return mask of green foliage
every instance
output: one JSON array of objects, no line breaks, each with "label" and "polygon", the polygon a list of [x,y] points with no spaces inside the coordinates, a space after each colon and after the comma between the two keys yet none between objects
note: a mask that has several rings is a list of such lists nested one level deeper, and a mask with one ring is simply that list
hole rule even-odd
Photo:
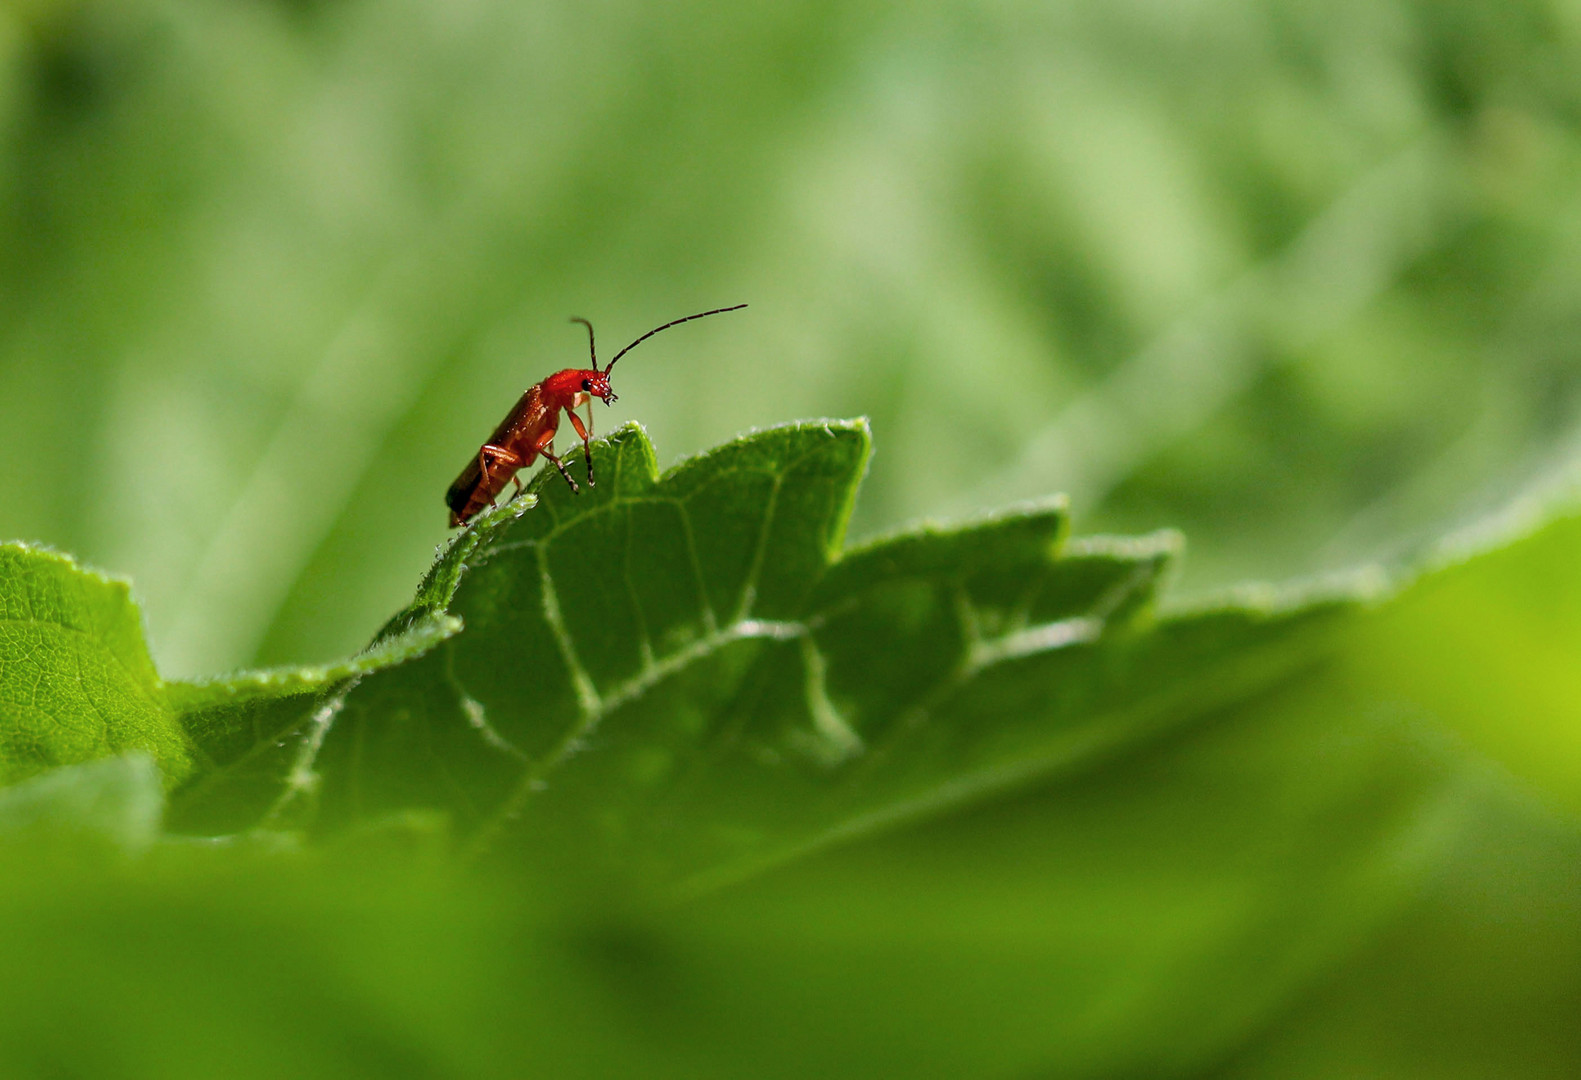
[{"label": "green foliage", "polygon": [[409,619],[400,632],[388,634],[354,657],[334,665],[244,673],[197,683],[172,683],[167,688],[167,697],[194,749],[197,767],[177,793],[176,822],[200,815],[211,832],[234,831],[257,824],[260,816],[277,799],[299,753],[291,736],[314,738],[311,733],[329,720],[339,689],[371,672],[416,658],[460,628],[459,620],[441,615]]},{"label": "green foliage", "polygon": [[23,545],[0,545],[0,700],[5,724],[0,729],[0,782],[12,782],[48,769],[139,749],[155,756],[169,784],[190,780],[200,787],[216,772],[238,738],[254,751],[257,733],[269,729],[273,712],[314,700],[329,686],[421,653],[460,624],[442,617],[420,620],[349,661],[333,665],[242,674],[225,680],[168,686],[159,679],[144,642],[140,616],[126,584],[83,569],[63,555]]},{"label": "green foliage", "polygon": [[[392,622],[389,633],[449,614],[467,627],[418,661],[364,677],[324,698],[291,688],[244,740],[235,722],[191,722],[199,751],[217,764],[174,795],[175,823],[198,830],[230,830],[272,814],[304,815],[318,831],[344,829],[419,807],[446,812],[466,850],[571,851],[574,864],[645,865],[656,878],[713,878],[973,799],[1044,772],[1073,768],[1273,684],[1312,657],[1311,638],[1344,613],[1344,604],[1310,604],[1285,614],[1262,608],[1215,609],[1153,627],[1150,602],[1176,539],[1090,541],[1067,548],[1063,505],[1031,506],[957,529],[922,528],[840,553],[841,539],[867,456],[866,425],[829,422],[774,429],[719,448],[659,476],[652,447],[634,426],[597,445],[598,486],[576,496],[552,473],[534,482],[532,510],[510,505],[470,529],[438,560],[420,603]],[[272,768],[275,786],[258,786],[262,769]]]},{"label": "green foliage", "polygon": [[[146,687],[185,747],[181,757],[115,756],[50,771],[0,792],[0,938],[15,967],[0,996],[0,1039],[18,1073],[514,1076],[526,1059],[548,1075],[1261,1076],[1440,1067],[1474,1040],[1496,1074],[1568,1067],[1570,991],[1581,968],[1574,872],[1581,836],[1423,721],[1459,722],[1435,684],[1456,658],[1485,667],[1487,609],[1433,598],[1479,588],[1511,613],[1553,611],[1576,580],[1572,518],[1445,565],[1381,602],[1374,577],[1323,592],[1244,591],[1213,605],[1159,612],[1156,593],[1177,538],[1068,540],[1062,504],[1033,504],[955,527],[925,526],[845,549],[842,536],[869,447],[864,423],[796,424],[751,435],[660,473],[643,431],[630,425],[595,445],[599,485],[574,497],[553,472],[455,537],[405,610],[359,656],[334,667],[242,675]],[[140,642],[124,590],[53,555],[18,550],[13,578],[53,569],[57,593],[115,597],[120,618],[80,624],[83,649]],[[54,666],[37,683],[111,709],[129,690]],[[1523,657],[1510,653],[1500,700],[1523,701],[1519,677]],[[1521,566],[1554,576],[1549,591],[1510,587]],[[1470,647],[1415,648],[1427,628]],[[1400,968],[1436,973],[1428,1000]],[[5,664],[27,657],[8,637]]]},{"label": "green foliage", "polygon": [[165,702],[162,687],[144,643],[140,618],[125,583],[80,570],[69,558],[44,550],[11,544],[0,546],[0,707],[6,722],[0,732],[0,782],[12,782],[52,767],[68,765],[138,748],[158,756],[172,781],[183,778],[192,768],[185,734]]},{"label": "green foliage", "polygon": [[[1417,701],[1479,749],[1537,786],[1554,805],[1581,811],[1581,664],[1581,577],[1574,564],[1581,547],[1581,520],[1566,506],[1561,516],[1540,526],[1517,546],[1465,562],[1462,555],[1414,585],[1351,647],[1349,661],[1382,691]],[[1516,523],[1516,530],[1533,527],[1527,521]]]}]

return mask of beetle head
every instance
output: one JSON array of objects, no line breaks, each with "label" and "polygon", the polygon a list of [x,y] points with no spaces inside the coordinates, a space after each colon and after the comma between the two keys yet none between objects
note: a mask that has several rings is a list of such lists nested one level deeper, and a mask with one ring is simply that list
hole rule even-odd
[{"label": "beetle head", "polygon": [[596,371],[585,372],[581,384],[581,389],[585,392],[604,401],[606,405],[618,400],[618,396],[612,391],[607,371]]}]

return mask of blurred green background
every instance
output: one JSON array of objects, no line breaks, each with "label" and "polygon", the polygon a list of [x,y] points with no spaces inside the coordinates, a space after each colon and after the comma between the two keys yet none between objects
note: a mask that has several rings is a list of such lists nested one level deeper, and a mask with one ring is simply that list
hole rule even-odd
[{"label": "blurred green background", "polygon": [[[871,416],[877,450],[851,535],[1068,491],[1078,533],[1182,528],[1191,545],[1174,597],[1409,556],[1519,494],[1581,476],[1581,0],[698,3],[305,0],[0,0],[0,536],[42,540],[134,579],[165,676],[327,658],[359,647],[409,596],[446,532],[443,490],[523,387],[586,355],[574,314],[592,318],[607,352],[670,317],[745,300],[750,309],[664,334],[622,363],[601,431],[636,418],[671,462],[750,428],[809,416]],[[520,1060],[672,1064],[672,1075],[736,1075],[766,1053],[792,1075],[833,1054],[854,1074],[996,1073],[1107,1076],[1573,1076],[1580,963],[1577,518],[1524,544],[1428,580],[1348,638],[1323,668],[1092,772],[836,850],[689,907],[626,916],[556,899],[562,881],[393,873],[342,856],[283,870],[246,846],[165,847],[144,862],[85,870],[0,846],[0,950],[15,960],[0,992],[0,1043],[35,1055],[34,1074],[169,1075],[171,1046],[206,1074],[510,1075]],[[142,769],[142,822],[155,829],[158,777]]]},{"label": "blurred green background", "polygon": [[441,494],[522,387],[582,357],[581,314],[615,347],[668,317],[747,300],[750,310],[669,333],[623,362],[602,428],[639,418],[671,460],[755,426],[816,415],[871,415],[878,449],[852,535],[1062,490],[1072,493],[1078,531],[1183,527],[1192,543],[1182,586],[1187,595],[1251,576],[1291,577],[1403,551],[1570,464],[1581,405],[1581,4],[1559,0],[1078,2],[633,4],[381,0],[9,0],[0,19],[0,536],[43,540],[134,578],[166,675],[326,657],[357,647],[407,596],[445,534]]}]

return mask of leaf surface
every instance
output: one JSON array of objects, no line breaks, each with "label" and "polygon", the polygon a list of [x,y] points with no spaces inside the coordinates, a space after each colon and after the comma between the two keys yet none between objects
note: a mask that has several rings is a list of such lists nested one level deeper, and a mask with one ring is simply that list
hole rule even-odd
[{"label": "leaf surface", "polygon": [[[1030,505],[956,527],[923,527],[843,549],[842,529],[868,450],[861,424],[817,423],[760,432],[661,474],[641,430],[627,427],[598,445],[599,486],[574,497],[554,473],[456,537],[402,613],[359,656],[333,667],[262,672],[160,689],[189,747],[166,817],[177,833],[300,829],[317,844],[151,843],[158,802],[148,758],[124,757],[50,773],[0,793],[0,904],[18,926],[48,925],[92,954],[15,940],[38,976],[14,988],[8,1022],[24,1033],[36,1016],[79,1016],[75,986],[173,964],[219,996],[186,994],[177,981],[91,1023],[157,1074],[154,1031],[185,1030],[196,1016],[226,1037],[183,1051],[193,1064],[257,1044],[260,1070],[497,1074],[527,1054],[557,1075],[1287,1075],[1312,1062],[1351,1072],[1390,1058],[1441,1061],[1448,1017],[1497,1037],[1512,1018],[1573,1000],[1561,986],[1580,966],[1558,861],[1576,846],[1574,822],[1547,821],[1422,722],[1443,709],[1436,675],[1501,654],[1474,604],[1435,608],[1421,598],[1531,566],[1570,589],[1565,523],[1423,578],[1400,596],[1370,607],[1365,583],[1325,594],[1250,590],[1201,608],[1158,614],[1156,590],[1179,543],[1173,535],[1069,540],[1060,503]],[[37,826],[57,820],[145,855],[60,873]],[[1394,970],[1442,954],[1444,990],[1423,1008]],[[431,875],[436,821],[486,873]],[[1568,1062],[1558,1025],[1547,1023],[1510,1063]],[[30,1036],[53,1063],[98,1061],[78,1043]],[[279,1018],[305,1008],[326,1018],[281,1043]],[[1417,652],[1392,634],[1436,621],[1436,647]],[[1548,660],[1517,647],[1505,658],[1511,684]],[[1500,586],[1512,625],[1543,598]],[[1360,1022],[1372,1016],[1410,1018],[1412,1031]],[[1524,988],[1506,950],[1543,979]],[[1492,951],[1466,945],[1498,929]]]},{"label": "leaf surface", "polygon": [[244,673],[200,683],[164,683],[156,672],[144,640],[141,616],[126,583],[82,567],[66,556],[40,548],[15,543],[0,545],[0,786],[44,771],[136,751],[153,756],[167,784],[181,786],[189,802],[222,774],[239,785],[245,770],[237,766],[261,756],[275,716],[313,707],[331,689],[363,674],[419,654],[460,625],[444,617],[416,618],[369,649],[339,664]]},{"label": "leaf surface", "polygon": [[1573,815],[1581,808],[1581,575],[1576,569],[1581,550],[1581,518],[1570,505],[1551,520],[1518,524],[1520,541],[1508,544],[1508,528],[1487,551],[1455,553],[1411,585],[1346,648],[1347,662],[1383,693],[1413,701],[1544,794],[1551,803]]},{"label": "leaf surface", "polygon": [[10,783],[54,767],[76,764],[132,750],[144,750],[156,757],[170,778],[184,777],[192,768],[188,742],[170,707],[144,642],[141,621],[127,584],[84,569],[63,555],[26,545],[0,544],[0,783]]},{"label": "leaf surface", "polygon": [[1272,685],[1322,654],[1321,642],[1355,612],[1343,598],[1284,605],[1273,596],[1157,621],[1152,611],[1156,588],[1179,544],[1175,535],[1068,542],[1063,503],[1034,504],[953,528],[925,526],[842,551],[843,532],[869,450],[862,422],[815,422],[758,432],[660,474],[648,439],[633,425],[596,444],[598,485],[576,496],[552,473],[533,482],[536,505],[509,504],[458,536],[388,635],[446,616],[466,627],[418,659],[367,676],[327,697],[267,697],[259,744],[240,754],[268,767],[204,778],[176,796],[176,822],[201,829],[259,819],[335,832],[419,808],[448,813],[462,847],[474,855],[519,853],[704,889],[825,844],[934,814],[1055,772],[1076,770]]}]

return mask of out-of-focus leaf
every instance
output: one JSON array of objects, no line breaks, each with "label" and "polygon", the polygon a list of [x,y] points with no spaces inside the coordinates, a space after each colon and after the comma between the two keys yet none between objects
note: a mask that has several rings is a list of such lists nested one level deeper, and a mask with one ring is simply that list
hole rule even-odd
[{"label": "out-of-focus leaf", "polygon": [[1572,816],[1554,814],[1492,782],[1466,804],[1471,822],[1427,890],[1347,962],[1340,964],[1291,1001],[1217,1067],[1200,1074],[1218,1080],[1312,1080],[1340,1076],[1416,1078],[1567,1078],[1581,1073],[1575,1018],[1581,1005],[1581,835]]},{"label": "out-of-focus leaf", "polygon": [[1192,1076],[1260,1032],[1294,1000],[1388,922],[1463,829],[1468,788],[1463,767],[1340,679],[1310,671],[1232,707],[1208,711],[1186,731],[978,805],[820,853],[665,914],[652,931],[674,971],[631,989],[636,1011],[668,1001],[759,1075],[1023,1076]]},{"label": "out-of-focus leaf", "polygon": [[1581,810],[1581,517],[1564,516],[1517,543],[1451,562],[1414,585],[1360,636],[1349,652],[1353,664],[1384,694],[1413,701],[1455,729],[1481,751],[1498,760],[1571,812]]}]

